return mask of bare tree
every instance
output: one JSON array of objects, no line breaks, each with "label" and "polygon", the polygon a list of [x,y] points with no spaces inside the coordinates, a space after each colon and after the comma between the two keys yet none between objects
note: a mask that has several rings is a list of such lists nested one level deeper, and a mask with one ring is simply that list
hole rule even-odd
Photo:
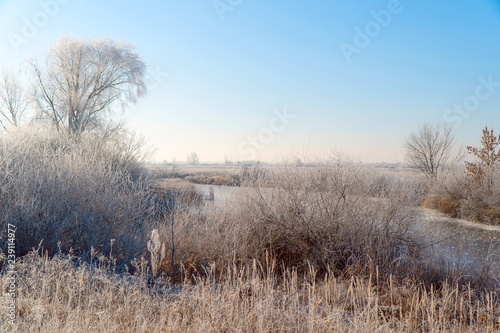
[{"label": "bare tree", "polygon": [[455,140],[453,133],[453,129],[451,125],[434,125],[424,122],[416,132],[412,131],[406,139],[404,146],[406,153],[406,160],[409,165],[418,169],[424,173],[429,178],[434,180],[437,179],[438,172],[446,163],[455,162],[464,154],[461,152],[454,154]]},{"label": "bare tree", "polygon": [[197,154],[198,153],[192,152],[189,156],[188,154],[187,161],[190,165],[191,164],[195,165],[199,163],[199,158]]},{"label": "bare tree", "polygon": [[0,124],[6,129],[8,125],[18,126],[22,117],[26,110],[28,105],[28,101],[24,93],[19,80],[11,71],[5,71],[0,78]]},{"label": "bare tree", "polygon": [[35,101],[41,116],[50,119],[58,129],[65,128],[73,133],[78,133],[88,129],[99,127],[105,123],[106,117],[119,103],[124,108],[127,102],[136,103],[147,91],[144,79],[146,72],[146,66],[135,52],[132,45],[114,41],[110,38],[87,41],[66,37],[59,40],[53,48],[48,52],[43,68],[35,61],[31,61],[32,66],[35,77]]}]

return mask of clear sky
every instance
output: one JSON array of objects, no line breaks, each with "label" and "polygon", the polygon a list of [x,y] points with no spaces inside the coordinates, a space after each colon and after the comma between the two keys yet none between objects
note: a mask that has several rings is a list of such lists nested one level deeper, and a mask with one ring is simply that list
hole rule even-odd
[{"label": "clear sky", "polygon": [[219,0],[109,1],[53,0],[31,1],[0,0],[0,65],[16,66],[32,55],[43,55],[61,36],[70,35],[86,39],[107,36],[132,43],[149,68],[149,95],[123,115],[129,127],[145,135],[156,148],[155,161],[171,160],[184,161],[189,153],[197,152],[201,162],[257,159],[274,161],[291,154],[322,154],[339,149],[367,162],[403,162],[402,144],[407,133],[424,121],[454,123],[459,143],[478,145],[483,125],[493,126],[500,134],[500,0],[413,0],[353,1],[341,0],[315,1]]}]

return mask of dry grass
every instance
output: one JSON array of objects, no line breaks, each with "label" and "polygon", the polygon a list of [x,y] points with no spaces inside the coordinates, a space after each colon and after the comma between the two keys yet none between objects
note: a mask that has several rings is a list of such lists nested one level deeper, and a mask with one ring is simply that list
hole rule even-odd
[{"label": "dry grass", "polygon": [[426,197],[421,205],[425,208],[431,209],[435,209],[451,217],[456,218],[461,217],[461,211],[459,202],[453,197],[448,194],[444,193],[445,194],[431,194]]},{"label": "dry grass", "polygon": [[194,190],[194,186],[190,183],[181,179],[163,179],[159,181],[158,180],[157,185],[158,187],[167,190],[177,192],[187,191],[191,191]]},{"label": "dry grass", "polygon": [[155,183],[155,188],[160,198],[163,202],[169,209],[170,212],[176,209],[176,204],[182,204],[188,206],[193,204],[197,204],[199,205],[203,203],[203,196],[197,192],[193,184],[189,182],[179,179],[163,179]]},{"label": "dry grass", "polygon": [[240,180],[239,176],[227,174],[220,175],[200,174],[195,175],[189,175],[184,178],[188,181],[196,184],[213,185],[237,186],[241,185],[240,184]]},{"label": "dry grass", "polygon": [[[267,168],[245,168],[238,178],[247,195],[231,202],[204,205],[192,184],[177,179],[157,184],[143,174],[133,141],[121,146],[92,136],[78,141],[43,131],[2,139],[1,156],[2,224],[15,223],[22,257],[16,266],[18,332],[274,332],[374,331],[381,332],[439,331],[448,330],[470,332],[499,330],[498,280],[487,265],[478,268],[462,267],[424,257],[423,247],[412,231],[417,208],[426,194],[426,186],[409,178],[382,174],[345,159],[336,158],[305,167],[287,166]],[[151,247],[160,261],[153,277],[145,243],[153,228],[159,231],[161,246]],[[7,291],[9,271],[4,255],[1,260],[2,291]],[[1,331],[12,331],[3,312]],[[28,251],[43,240],[38,251]],[[166,197],[156,195],[160,186]]]},{"label": "dry grass", "polygon": [[215,165],[163,165],[153,165],[149,167],[153,174],[160,179],[169,179],[173,178],[180,179],[196,184],[211,185],[239,186],[243,167],[239,166]]},{"label": "dry grass", "polygon": [[[311,267],[301,275],[289,268],[276,275],[273,262],[261,263],[256,261],[246,266],[229,265],[220,269],[225,273],[220,275],[208,268],[205,277],[197,278],[193,284],[187,280],[174,287],[158,284],[152,285],[142,276],[116,275],[105,258],[96,259],[90,264],[75,264],[76,258],[56,256],[51,259],[34,251],[17,266],[20,285],[17,303],[19,314],[17,332],[135,332],[379,332],[494,332],[500,329],[500,305],[498,293],[478,293],[471,289],[445,285],[438,290],[430,290],[409,280],[401,284],[393,280],[379,281],[376,269],[369,275],[343,279],[328,271],[321,280],[317,278],[318,272]],[[3,317],[1,331],[8,332],[11,328]],[[6,281],[2,278],[2,289],[6,289]]]}]

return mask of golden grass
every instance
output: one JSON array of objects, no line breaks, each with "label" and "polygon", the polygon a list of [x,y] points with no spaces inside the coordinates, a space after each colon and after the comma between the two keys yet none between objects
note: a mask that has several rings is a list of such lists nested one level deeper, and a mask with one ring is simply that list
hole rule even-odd
[{"label": "golden grass", "polygon": [[156,182],[155,186],[156,190],[160,197],[162,201],[167,202],[172,201],[172,208],[175,201],[180,202],[186,205],[193,203],[201,204],[203,201],[202,195],[197,192],[193,184],[188,182],[181,179],[162,179]]},{"label": "golden grass", "polygon": [[193,184],[178,178],[171,178],[169,179],[162,179],[158,181],[157,182],[157,187],[165,190],[169,190],[179,192],[189,190],[194,190],[194,186]]},{"label": "golden grass", "polygon": [[[176,286],[149,284],[144,277],[114,274],[105,258],[93,262],[94,269],[85,264],[75,265],[75,258],[55,256],[51,259],[33,251],[17,267],[19,279],[19,294],[17,299],[18,319],[17,332],[138,332],[354,332],[497,332],[500,328],[500,300],[494,292],[478,294],[469,288],[462,289],[446,285],[439,290],[429,289],[409,281],[399,283],[392,279],[379,280],[376,269],[370,275],[347,278],[337,278],[328,272],[322,279],[317,279],[317,272],[312,268],[302,275],[290,268],[276,276],[273,262],[261,264],[257,262],[241,267],[233,265],[223,268],[224,274],[216,275],[213,268],[207,270],[205,277],[196,279],[195,283],[185,282]],[[3,317],[1,331],[8,332],[12,329]],[[2,278],[2,289],[6,289],[6,281]]]},{"label": "golden grass", "polygon": [[439,211],[451,217],[456,218],[460,216],[460,203],[455,199],[449,195],[442,195],[440,196],[435,194],[431,194],[426,197],[422,203],[422,207],[430,209],[434,209]]}]

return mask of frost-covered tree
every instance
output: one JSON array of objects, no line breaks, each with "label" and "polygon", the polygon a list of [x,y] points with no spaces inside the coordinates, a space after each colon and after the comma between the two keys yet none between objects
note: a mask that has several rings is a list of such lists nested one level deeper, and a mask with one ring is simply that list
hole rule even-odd
[{"label": "frost-covered tree", "polygon": [[58,129],[65,128],[72,133],[78,133],[104,125],[111,112],[118,106],[124,107],[129,103],[136,103],[138,99],[146,94],[147,90],[144,80],[146,73],[146,66],[135,51],[133,46],[107,38],[87,41],[70,37],[66,37],[57,41],[56,45],[49,51],[42,66],[37,61],[31,61],[32,66],[35,77],[35,101],[40,116],[49,119]]},{"label": "frost-covered tree", "polygon": [[406,139],[404,145],[406,152],[405,158],[409,165],[418,169],[429,178],[434,180],[437,179],[438,171],[442,168],[444,164],[457,161],[464,154],[460,151],[457,155],[453,154],[455,143],[455,139],[453,133],[453,129],[451,125],[434,125],[424,122],[416,131],[412,131]]},{"label": "frost-covered tree", "polygon": [[10,125],[14,126],[18,126],[22,117],[26,110],[28,105],[28,101],[21,86],[19,79],[10,71],[4,71],[0,77],[0,124],[5,128]]},{"label": "frost-covered tree", "polygon": [[195,165],[199,163],[199,158],[197,154],[198,153],[192,152],[187,158],[187,163],[190,164]]}]

